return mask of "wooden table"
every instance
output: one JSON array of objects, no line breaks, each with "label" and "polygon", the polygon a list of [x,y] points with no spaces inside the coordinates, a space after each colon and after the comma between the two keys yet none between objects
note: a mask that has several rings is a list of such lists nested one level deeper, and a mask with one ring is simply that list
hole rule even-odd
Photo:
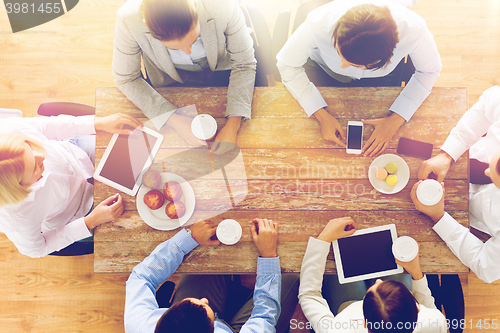
[{"label": "wooden table", "polygon": [[[420,159],[403,156],[410,168],[410,181],[402,191],[393,195],[382,195],[369,184],[367,173],[373,158],[345,154],[345,148],[337,148],[321,138],[319,123],[313,118],[309,118],[284,87],[255,88],[252,110],[252,120],[243,123],[238,137],[248,177],[248,195],[237,207],[229,211],[212,203],[213,193],[195,188],[196,210],[188,223],[193,223],[204,212],[212,210],[219,215],[211,219],[215,224],[229,217],[239,221],[243,228],[243,237],[235,246],[199,246],[186,256],[177,273],[255,273],[258,251],[251,240],[250,227],[252,218],[270,218],[279,223],[279,252],[283,272],[299,272],[309,236],[317,236],[329,220],[338,217],[351,216],[360,228],[364,228],[394,223],[399,236],[410,235],[420,243],[421,266],[425,273],[467,273],[469,269],[459,261],[431,228],[433,224],[428,217],[416,211],[410,197],[410,190],[416,180]],[[95,272],[129,272],[161,243],[180,230],[162,231],[153,229],[142,221],[137,211],[134,197],[123,194],[126,212],[117,221],[99,226],[95,232]],[[467,108],[467,88],[434,88],[431,94],[408,123],[398,131],[385,153],[395,153],[400,136],[433,143],[434,155]],[[337,111],[336,117],[345,129],[348,120],[354,120],[384,117],[388,115],[388,109],[402,88],[319,88],[322,95]],[[196,104],[199,113],[208,113],[215,117],[220,129],[225,123],[226,88],[160,88],[159,92],[175,105],[182,106]],[[447,211],[461,224],[468,227],[468,155],[464,154],[451,168],[447,175],[445,205]],[[96,115],[103,116],[118,112],[127,113],[146,121],[144,115],[117,88],[97,88],[96,93]],[[170,147],[159,151],[157,160],[173,154],[186,145],[171,128],[164,134]],[[95,204],[117,191],[97,181],[95,187]],[[97,137],[96,162],[100,159],[112,135],[99,133]],[[332,251],[326,266],[326,272],[335,273]],[[365,126],[364,143],[370,137],[373,127]]]}]

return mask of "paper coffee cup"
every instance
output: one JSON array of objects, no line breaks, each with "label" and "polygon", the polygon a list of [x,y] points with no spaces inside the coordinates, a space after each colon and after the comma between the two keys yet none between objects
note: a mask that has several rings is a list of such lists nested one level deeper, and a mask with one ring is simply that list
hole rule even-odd
[{"label": "paper coffee cup", "polygon": [[432,206],[438,203],[441,199],[443,195],[443,189],[441,185],[438,181],[431,179],[427,179],[418,185],[416,192],[417,198],[421,203],[428,206]]},{"label": "paper coffee cup", "polygon": [[216,236],[223,244],[230,245],[236,244],[240,239],[242,235],[242,229],[240,224],[236,221],[232,219],[227,219],[220,222],[216,230]]},{"label": "paper coffee cup", "polygon": [[199,139],[204,140],[211,140],[215,136],[217,129],[217,124],[215,119],[211,115],[205,114],[200,114],[193,119],[191,124],[191,128],[193,135]]},{"label": "paper coffee cup", "polygon": [[402,236],[397,238],[395,242],[393,243],[392,250],[394,257],[400,261],[404,262],[408,262],[414,259],[418,254],[418,244],[412,237],[406,236]]}]

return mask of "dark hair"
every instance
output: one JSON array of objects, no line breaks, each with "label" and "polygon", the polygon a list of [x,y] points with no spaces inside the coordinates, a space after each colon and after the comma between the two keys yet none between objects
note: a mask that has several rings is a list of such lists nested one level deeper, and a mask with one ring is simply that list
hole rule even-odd
[{"label": "dark hair", "polygon": [[391,15],[390,10],[386,7],[380,7],[369,4],[364,4],[349,9],[338,21],[333,32],[334,46],[339,48],[342,57],[352,64],[362,65],[369,69],[378,69],[387,65],[393,54],[393,50],[398,42],[398,37],[397,26]]},{"label": "dark hair", "polygon": [[388,280],[379,284],[375,290],[371,290],[366,293],[363,302],[363,310],[366,326],[370,333],[374,333],[394,331],[401,332],[412,332],[417,325],[418,311],[417,302],[413,295],[402,283],[396,281]]},{"label": "dark hair", "polygon": [[500,175],[500,160],[497,160],[495,168],[497,173]]},{"label": "dark hair", "polygon": [[184,299],[171,307],[161,316],[157,323],[154,333],[213,333],[214,329],[214,323],[211,318],[208,317],[206,309],[201,305],[195,304],[188,299]]},{"label": "dark hair", "polygon": [[198,22],[198,13],[194,5],[194,0],[143,0],[141,9],[147,26],[152,36],[157,39],[163,41],[169,41],[182,39]]}]

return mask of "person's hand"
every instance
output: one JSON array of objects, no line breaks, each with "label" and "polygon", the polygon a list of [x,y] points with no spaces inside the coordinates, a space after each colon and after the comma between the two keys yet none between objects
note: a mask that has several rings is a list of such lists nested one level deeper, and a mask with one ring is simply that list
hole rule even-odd
[{"label": "person's hand", "polygon": [[191,124],[193,119],[189,117],[180,115],[173,113],[169,118],[166,123],[166,125],[171,126],[178,134],[181,138],[189,144],[193,146],[201,146],[206,145],[206,142],[195,137],[192,132],[191,128]]},{"label": "person's hand", "polygon": [[423,162],[421,164],[418,171],[418,177],[420,180],[424,180],[428,178],[431,173],[437,174],[437,181],[443,182],[453,160],[453,158],[445,152],[441,152],[435,156],[430,159]]},{"label": "person's hand", "polygon": [[[345,143],[340,140],[345,141],[345,136],[344,131],[338,121],[326,110],[323,108],[313,113],[320,123],[322,135],[323,139],[335,142],[337,144],[343,147],[346,147]],[[325,108],[329,110],[329,107]]]},{"label": "person's hand", "polygon": [[91,213],[87,215],[84,219],[85,223],[90,230],[101,224],[117,219],[122,214],[124,209],[122,199],[122,198],[118,193],[109,197],[100,203],[93,209]]},{"label": "person's hand", "polygon": [[333,242],[333,241],[353,234],[357,229],[355,222],[353,221],[351,217],[345,217],[341,218],[330,220],[326,226],[320,234],[317,239],[327,242]]},{"label": "person's hand", "polygon": [[417,188],[420,183],[422,183],[422,179],[416,183],[414,185],[411,191],[410,195],[416,209],[421,212],[429,216],[435,222],[439,221],[443,217],[445,212],[444,209],[444,197],[445,192],[444,183],[441,182],[441,186],[443,187],[443,195],[440,201],[436,204],[432,206],[428,206],[421,203],[418,199],[416,195]]},{"label": "person's hand", "polygon": [[[400,261],[397,259],[395,259],[396,263],[402,267],[412,276],[413,280],[419,280],[424,277],[421,268],[419,258],[419,252],[416,257],[412,260],[408,262],[404,262]],[[417,242],[418,246],[419,248],[419,244]]]},{"label": "person's hand", "polygon": [[132,133],[130,130],[121,128],[122,125],[128,125],[134,128],[143,127],[143,125],[140,121],[133,117],[129,115],[118,113],[104,117],[99,117],[95,116],[94,121],[94,126],[96,130],[100,130],[115,134],[123,134],[128,135]]},{"label": "person's hand", "polygon": [[251,222],[253,223],[251,230],[252,237],[254,242],[258,249],[262,258],[266,258],[277,257],[278,231],[278,224],[273,222],[272,220],[262,219],[255,219]]},{"label": "person's hand", "polygon": [[189,227],[192,233],[192,237],[198,244],[203,245],[219,245],[220,241],[216,239],[212,239],[216,232],[217,226],[210,221],[199,221]]},{"label": "person's hand", "polygon": [[404,124],[405,120],[399,114],[393,113],[390,117],[368,120],[361,120],[366,125],[372,125],[375,127],[370,137],[363,147],[363,156],[374,156],[378,155],[384,151],[395,134],[400,127]]},{"label": "person's hand", "polygon": [[228,118],[225,126],[220,130],[211,146],[211,152],[217,155],[222,155],[229,151],[233,150],[235,148],[237,139],[237,134],[241,124],[242,117],[238,116],[233,116]]}]

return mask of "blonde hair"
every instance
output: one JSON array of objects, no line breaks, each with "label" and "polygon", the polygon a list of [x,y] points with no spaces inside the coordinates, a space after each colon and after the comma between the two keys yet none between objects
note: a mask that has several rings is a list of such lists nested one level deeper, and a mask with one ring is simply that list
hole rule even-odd
[{"label": "blonde hair", "polygon": [[190,30],[198,23],[198,14],[194,0],[143,0],[141,9],[146,24],[150,32],[152,37],[161,41],[166,41],[179,40],[185,37]]},{"label": "blonde hair", "polygon": [[18,204],[25,200],[31,191],[27,188],[22,186],[21,183],[25,167],[23,158],[25,150],[24,143],[26,143],[34,149],[45,152],[45,149],[37,142],[23,135],[17,134],[0,134],[0,206],[3,206],[13,204]]}]

